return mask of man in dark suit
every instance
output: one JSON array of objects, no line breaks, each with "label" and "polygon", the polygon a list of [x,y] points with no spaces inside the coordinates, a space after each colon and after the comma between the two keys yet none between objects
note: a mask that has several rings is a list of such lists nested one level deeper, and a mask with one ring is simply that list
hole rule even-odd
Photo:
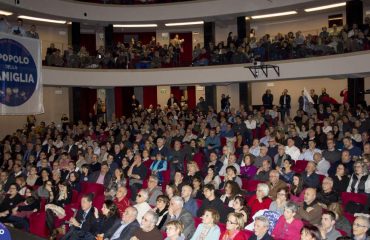
[{"label": "man in dark suit", "polygon": [[178,103],[174,96],[175,95],[171,93],[170,96],[170,97],[167,102],[167,106],[170,107],[171,107],[176,103],[177,106],[178,104]]},{"label": "man in dark suit", "polygon": [[290,116],[291,102],[291,98],[289,94],[288,96],[288,90],[286,89],[284,89],[283,93],[280,97],[279,103],[280,105],[281,121],[285,122],[284,121],[285,117],[285,113],[288,117]]},{"label": "man in dark suit", "polygon": [[105,188],[107,188],[109,184],[112,177],[112,176],[109,172],[109,168],[107,162],[103,162],[101,165],[101,167],[100,171],[97,171],[92,173],[89,178],[89,182],[97,183],[100,184],[104,185]]},{"label": "man in dark suit", "polygon": [[114,240],[118,239],[123,240],[128,240],[132,237],[134,232],[141,227],[140,226],[140,225],[136,219],[137,217],[138,212],[136,208],[132,207],[128,207],[124,212],[122,215],[122,219],[116,221],[113,225],[104,236],[105,239]]},{"label": "man in dark suit", "polygon": [[81,209],[77,213],[75,217],[72,217],[69,221],[71,226],[70,230],[66,234],[61,240],[75,240],[80,239],[91,240],[95,239],[95,230],[97,222],[97,218],[98,210],[92,206],[93,196],[92,194],[87,194],[82,197],[81,202]]},{"label": "man in dark suit", "polygon": [[179,196],[175,196],[171,198],[170,205],[168,213],[168,216],[162,230],[165,230],[166,223],[172,220],[177,220],[183,223],[184,227],[183,234],[185,235],[185,239],[188,240],[192,237],[195,231],[195,229],[193,217],[191,213],[189,212],[184,208],[183,209],[184,204],[184,200]]},{"label": "man in dark suit", "polygon": [[273,96],[270,89],[267,89],[265,93],[266,94],[263,94],[262,98],[263,106],[267,109],[272,109],[273,103]]},{"label": "man in dark suit", "polygon": [[71,157],[71,159],[75,160],[77,159],[78,149],[77,145],[75,145],[73,138],[69,137],[68,138],[68,145],[64,148],[65,152],[67,152]]}]

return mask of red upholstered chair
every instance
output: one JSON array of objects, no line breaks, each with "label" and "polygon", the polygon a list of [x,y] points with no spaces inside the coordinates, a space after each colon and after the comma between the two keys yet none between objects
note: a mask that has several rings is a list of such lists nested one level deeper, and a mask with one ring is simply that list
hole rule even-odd
[{"label": "red upholstered chair", "polygon": [[243,235],[244,233],[244,238],[247,239],[249,239],[253,234],[253,232],[248,230],[242,230]]},{"label": "red upholstered chair", "polygon": [[90,193],[94,193],[95,196],[104,195],[104,186],[100,184],[87,182],[82,182],[81,185],[81,193],[86,194]]},{"label": "red upholstered chair", "polygon": [[246,190],[248,186],[248,181],[249,183],[248,179],[244,178],[242,178],[242,189]]},{"label": "red upholstered chair", "polygon": [[341,233],[342,236],[347,236],[347,233],[344,231],[340,229],[336,229]]},{"label": "red upholstered chair", "polygon": [[96,195],[98,196],[94,197],[93,202],[93,206],[96,207],[100,212],[101,210],[105,200],[105,196],[103,195]]},{"label": "red upholstered chair", "polygon": [[319,173],[319,178],[321,184],[326,176],[324,175],[320,175]]},{"label": "red upholstered chair", "polygon": [[200,208],[202,204],[203,201],[199,199],[196,199],[196,201],[198,208]]},{"label": "red upholstered chair", "polygon": [[193,158],[193,162],[194,160],[197,164],[199,168],[199,169],[203,169],[204,163],[204,157],[203,153],[199,152],[195,154]]},{"label": "red upholstered chair", "polygon": [[220,137],[221,148],[222,147],[226,145],[226,138],[224,137]]},{"label": "red upholstered chair", "polygon": [[77,203],[79,195],[79,192],[77,190],[73,190],[72,194],[72,198],[71,203]]},{"label": "red upholstered chair", "polygon": [[[342,205],[344,211],[345,211],[345,208],[348,203],[351,202],[359,203],[360,204],[366,206],[367,202],[367,197],[365,194],[353,193],[347,192],[343,192],[341,193]],[[353,214],[348,212],[345,212],[344,212],[344,216],[348,219],[351,224],[354,222],[355,218]]]},{"label": "red upholstered chair", "polygon": [[198,217],[194,217],[193,220],[194,218],[194,225],[196,229],[201,222],[202,224],[202,218]]},{"label": "red upholstered chair", "polygon": [[226,224],[220,223],[218,225],[220,229],[221,233],[225,231],[226,231]]},{"label": "red upholstered chair", "polygon": [[305,171],[305,169],[308,163],[308,161],[304,160],[298,160],[294,163],[296,164],[292,167],[292,170],[296,172],[297,173],[303,173],[301,172]]},{"label": "red upholstered chair", "polygon": [[49,232],[46,226],[45,221],[46,217],[46,213],[45,211],[41,211],[41,212],[32,213],[29,218],[30,227],[29,229],[30,233],[38,236],[43,238],[47,238],[49,236]]},{"label": "red upholstered chair", "polygon": [[259,183],[263,183],[263,181],[255,180],[250,180],[249,179],[248,184],[246,188],[247,192],[255,192],[257,190],[257,186]]},{"label": "red upholstered chair", "polygon": [[366,205],[367,203],[367,196],[365,194],[353,193],[347,192],[343,192],[341,193],[342,205],[345,206],[350,202],[350,201],[362,204],[362,205]]}]

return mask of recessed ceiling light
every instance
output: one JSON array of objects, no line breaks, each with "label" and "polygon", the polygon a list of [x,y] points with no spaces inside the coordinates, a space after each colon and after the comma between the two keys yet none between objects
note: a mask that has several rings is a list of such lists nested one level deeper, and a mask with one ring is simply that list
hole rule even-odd
[{"label": "recessed ceiling light", "polygon": [[114,24],[113,27],[120,28],[138,28],[153,27],[157,27],[157,24]]},{"label": "recessed ceiling light", "polygon": [[265,18],[276,17],[290,15],[297,14],[297,11],[286,11],[288,12],[284,12],[276,13],[268,14],[253,16],[250,18],[255,19],[260,19]]},{"label": "recessed ceiling light", "polygon": [[42,18],[27,16],[21,15],[17,17],[19,18],[28,20],[37,21],[45,22],[54,23],[60,24],[64,24],[67,22],[64,20],[57,20]]},{"label": "recessed ceiling light", "polygon": [[204,24],[204,21],[195,21],[191,22],[186,22],[170,23],[165,23],[165,26],[169,27],[172,26],[180,26],[195,25],[200,25]]},{"label": "recessed ceiling light", "polygon": [[13,14],[12,12],[11,12],[0,10],[0,15],[2,15],[9,16]]},{"label": "recessed ceiling light", "polygon": [[339,3],[327,5],[311,8],[304,9],[305,12],[310,12],[323,10],[328,9],[339,7],[346,6],[346,2],[341,2],[343,3]]}]

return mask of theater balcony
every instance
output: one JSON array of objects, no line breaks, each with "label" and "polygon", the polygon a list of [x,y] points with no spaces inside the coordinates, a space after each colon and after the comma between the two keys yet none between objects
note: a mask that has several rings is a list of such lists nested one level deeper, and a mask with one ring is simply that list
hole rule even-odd
[{"label": "theater balcony", "polygon": [[280,70],[280,78],[273,69],[269,69],[267,78],[260,69],[256,78],[246,67],[253,64],[241,64],[218,66],[156,69],[130,70],[73,69],[65,68],[43,67],[43,73],[44,85],[53,86],[89,86],[93,87],[134,86],[169,85],[199,84],[201,85],[223,83],[227,82],[231,83],[248,81],[253,82],[263,81],[305,79],[325,77],[332,78],[365,77],[370,75],[370,70],[369,66],[370,58],[370,51],[363,51],[351,53],[334,55],[282,61],[274,61],[263,63],[278,66]]}]

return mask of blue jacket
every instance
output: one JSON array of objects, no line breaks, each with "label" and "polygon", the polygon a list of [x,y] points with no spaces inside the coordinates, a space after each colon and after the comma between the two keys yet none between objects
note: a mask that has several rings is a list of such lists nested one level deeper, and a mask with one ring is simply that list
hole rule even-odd
[{"label": "blue jacket", "polygon": [[[219,238],[221,234],[220,229],[218,225],[214,225],[209,231],[206,236],[204,240],[215,240],[219,239]],[[204,224],[202,223],[200,224],[199,224],[194,234],[191,239],[192,240],[197,240],[202,232],[204,227]]]},{"label": "blue jacket", "polygon": [[193,217],[197,217],[197,213],[198,207],[196,200],[192,198],[191,198],[186,202],[185,202],[183,207],[192,214]]}]

